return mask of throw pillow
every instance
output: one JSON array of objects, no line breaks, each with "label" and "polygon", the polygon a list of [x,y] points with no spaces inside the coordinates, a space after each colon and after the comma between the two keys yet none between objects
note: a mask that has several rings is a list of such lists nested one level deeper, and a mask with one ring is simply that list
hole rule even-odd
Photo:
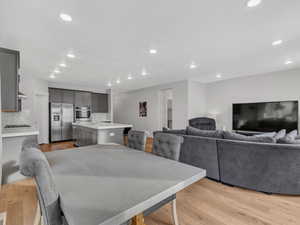
[{"label": "throw pillow", "polygon": [[294,130],[290,132],[285,136],[288,137],[289,139],[293,139],[294,140],[298,135],[298,131],[296,130]]},{"label": "throw pillow", "polygon": [[227,131],[225,131],[224,134],[224,139],[234,140],[243,141],[251,142],[266,143],[274,143],[276,142],[275,138],[266,136],[259,137],[255,136],[248,136],[234,133]]},{"label": "throw pillow", "polygon": [[213,138],[217,138],[222,139],[223,137],[223,131],[217,130],[202,130],[192,127],[188,126],[186,129],[187,136],[188,135],[199,136]]},{"label": "throw pillow", "polygon": [[289,132],[286,136],[277,140],[278,143],[285,144],[300,144],[300,140],[297,140],[296,138],[298,135],[298,131],[296,130],[292,130],[294,131]]},{"label": "throw pillow", "polygon": [[286,129],[283,129],[278,132],[277,133],[274,137],[276,140],[280,139],[285,137],[286,133]]}]

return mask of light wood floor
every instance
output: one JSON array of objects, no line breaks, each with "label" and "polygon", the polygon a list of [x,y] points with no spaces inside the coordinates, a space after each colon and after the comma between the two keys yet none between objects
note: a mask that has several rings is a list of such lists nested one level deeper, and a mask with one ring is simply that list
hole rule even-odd
[{"label": "light wood floor", "polygon": [[[228,186],[207,179],[203,179],[180,192],[177,196],[177,203],[180,225],[300,225],[300,197],[275,195],[268,195],[261,193]],[[37,201],[35,187],[31,179],[13,184],[4,185],[0,193],[0,212],[7,211],[7,225],[33,225],[34,218],[36,214]],[[171,225],[171,207],[167,205],[146,218],[146,225]],[[59,143],[51,145],[42,145],[43,151],[50,151],[64,149],[73,147],[73,143],[69,142],[65,143]]]}]

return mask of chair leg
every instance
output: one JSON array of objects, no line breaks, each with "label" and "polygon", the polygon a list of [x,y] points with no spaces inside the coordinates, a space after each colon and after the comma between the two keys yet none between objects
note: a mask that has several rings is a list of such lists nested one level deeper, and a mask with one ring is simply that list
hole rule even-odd
[{"label": "chair leg", "polygon": [[177,213],[176,199],[175,198],[172,202],[172,213],[174,225],[179,225]]}]

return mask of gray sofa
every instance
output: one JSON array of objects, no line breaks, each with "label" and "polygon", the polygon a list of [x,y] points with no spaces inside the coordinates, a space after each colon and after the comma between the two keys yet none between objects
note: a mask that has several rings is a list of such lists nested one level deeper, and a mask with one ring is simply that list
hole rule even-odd
[{"label": "gray sofa", "polygon": [[261,143],[233,140],[227,140],[220,138],[216,138],[188,135],[182,130],[172,131],[163,131],[168,132],[176,133],[185,139],[181,147],[180,157],[179,161],[198,167],[202,168],[207,170],[207,177],[219,181],[223,183],[250,189],[263,192],[272,193],[296,195],[300,195],[300,145],[296,145],[272,143]]}]

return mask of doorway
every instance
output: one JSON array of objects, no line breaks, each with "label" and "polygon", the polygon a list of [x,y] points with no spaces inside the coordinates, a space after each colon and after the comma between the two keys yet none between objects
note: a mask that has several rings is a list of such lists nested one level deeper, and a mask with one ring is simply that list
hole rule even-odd
[{"label": "doorway", "polygon": [[173,127],[173,90],[171,89],[164,89],[166,90],[161,90],[161,125],[162,129],[164,127],[170,129],[174,128]]}]

